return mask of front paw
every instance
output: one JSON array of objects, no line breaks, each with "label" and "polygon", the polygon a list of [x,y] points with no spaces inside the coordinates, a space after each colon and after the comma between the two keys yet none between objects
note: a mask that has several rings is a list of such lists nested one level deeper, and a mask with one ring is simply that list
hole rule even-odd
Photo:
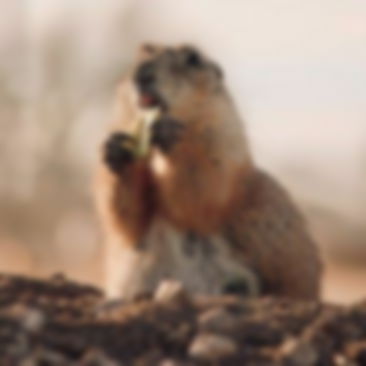
[{"label": "front paw", "polygon": [[156,146],[157,146],[164,152],[169,152],[181,139],[184,132],[184,127],[183,123],[170,117],[163,117],[155,122],[152,127],[152,134],[151,143]]},{"label": "front paw", "polygon": [[134,159],[134,154],[136,143],[135,139],[131,136],[127,134],[118,132],[112,134],[105,143],[104,148],[103,155],[104,161],[109,168],[112,172],[118,174],[122,172],[125,167],[131,163]]}]

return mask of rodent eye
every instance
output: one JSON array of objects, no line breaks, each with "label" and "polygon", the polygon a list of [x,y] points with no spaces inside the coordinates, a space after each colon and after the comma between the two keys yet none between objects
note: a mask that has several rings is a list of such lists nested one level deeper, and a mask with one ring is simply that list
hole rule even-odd
[{"label": "rodent eye", "polygon": [[201,57],[197,51],[191,50],[187,50],[186,52],[185,59],[185,64],[191,67],[198,67],[202,65],[202,61]]}]

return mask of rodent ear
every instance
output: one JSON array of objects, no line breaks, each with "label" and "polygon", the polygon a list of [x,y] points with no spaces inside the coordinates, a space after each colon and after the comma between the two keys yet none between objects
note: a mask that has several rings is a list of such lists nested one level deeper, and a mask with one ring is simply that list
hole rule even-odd
[{"label": "rodent ear", "polygon": [[184,62],[187,66],[192,67],[199,67],[203,65],[203,60],[201,56],[201,55],[197,49],[191,46],[185,46],[180,50],[182,50],[184,57]]},{"label": "rodent ear", "polygon": [[158,47],[151,43],[145,43],[141,45],[141,46],[138,53],[139,59],[145,60],[153,56],[157,52],[158,48]]}]

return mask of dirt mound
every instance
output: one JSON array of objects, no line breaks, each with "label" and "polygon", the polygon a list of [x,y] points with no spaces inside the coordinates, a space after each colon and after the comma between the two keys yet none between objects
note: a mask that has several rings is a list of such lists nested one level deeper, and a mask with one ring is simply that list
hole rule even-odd
[{"label": "dirt mound", "polygon": [[2,275],[0,279],[0,365],[78,365],[82,366],[147,365],[173,366],[177,365],[305,365],[366,365],[366,302],[347,308],[311,302],[301,302],[270,298],[248,300],[238,297],[217,297],[189,296],[176,282],[163,282],[154,295],[146,295],[129,302],[106,302],[101,292],[95,288],[74,283],[60,276],[56,276],[47,281]]}]

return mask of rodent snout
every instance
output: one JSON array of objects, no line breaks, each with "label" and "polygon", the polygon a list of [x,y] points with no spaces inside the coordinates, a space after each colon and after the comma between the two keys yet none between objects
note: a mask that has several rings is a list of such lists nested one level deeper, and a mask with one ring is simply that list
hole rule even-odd
[{"label": "rodent snout", "polygon": [[135,80],[139,87],[144,89],[147,88],[151,87],[154,83],[156,78],[155,77],[155,66],[153,62],[152,61],[148,61],[141,64],[136,71]]},{"label": "rodent snout", "polygon": [[145,61],[137,68],[134,79],[140,96],[140,105],[143,107],[151,107],[156,106],[165,107],[163,101],[157,89],[156,67],[155,63],[152,61]]}]

